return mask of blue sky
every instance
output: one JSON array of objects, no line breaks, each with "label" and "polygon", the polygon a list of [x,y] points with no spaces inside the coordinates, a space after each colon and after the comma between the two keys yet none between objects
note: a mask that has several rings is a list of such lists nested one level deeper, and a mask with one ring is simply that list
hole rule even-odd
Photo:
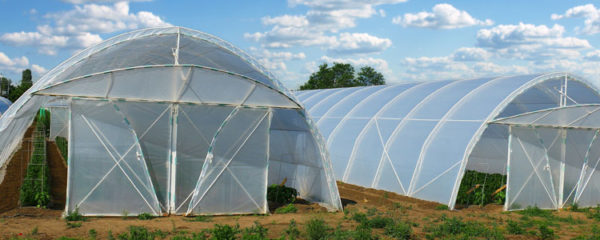
[{"label": "blue sky", "polygon": [[151,1],[77,0],[0,0],[0,73],[14,80],[20,80],[20,72],[25,68],[32,69],[36,78],[77,52],[113,36],[135,29],[168,25],[184,26],[212,34],[232,43],[252,55],[273,72],[288,88],[298,88],[320,64],[326,62],[346,62],[357,66],[370,65],[383,72],[388,82],[423,81],[555,71],[568,71],[584,77],[593,82],[600,83],[600,3],[589,1],[464,1],[390,0],[292,0],[284,1],[266,0],[244,1],[177,1],[155,0]]}]

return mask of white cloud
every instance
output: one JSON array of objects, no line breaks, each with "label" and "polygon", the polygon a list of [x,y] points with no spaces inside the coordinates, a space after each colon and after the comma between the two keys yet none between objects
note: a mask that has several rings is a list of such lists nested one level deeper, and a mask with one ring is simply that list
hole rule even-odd
[{"label": "white cloud", "polygon": [[42,75],[46,73],[47,71],[47,69],[43,67],[36,64],[32,64],[31,66],[31,70],[36,74],[41,76]]},{"label": "white cloud", "polygon": [[592,34],[600,33],[600,9],[595,7],[593,4],[585,4],[587,5],[582,5],[574,7],[569,9],[563,14],[552,14],[551,17],[553,20],[557,20],[565,18],[584,18],[584,28],[578,27],[576,29],[579,33]]},{"label": "white cloud", "polygon": [[336,54],[358,54],[377,53],[383,51],[388,48],[392,45],[392,40],[385,38],[380,38],[370,35],[367,33],[340,33],[339,40],[334,47],[333,45],[329,50],[330,52]]},{"label": "white cloud", "polygon": [[432,8],[432,12],[427,12],[425,11],[417,13],[407,13],[402,16],[393,17],[392,23],[399,24],[405,27],[432,28],[435,29],[452,29],[480,25],[488,26],[493,24],[493,21],[489,19],[483,20],[474,19],[467,11],[457,9],[452,5],[443,3],[445,4],[437,4]]},{"label": "white cloud", "polygon": [[563,26],[556,24],[551,27],[544,25],[537,25],[520,23],[517,25],[499,25],[489,29],[482,29],[477,32],[477,46],[486,48],[489,51],[494,53],[503,58],[510,59],[518,59],[538,61],[555,58],[576,58],[580,56],[579,50],[591,48],[590,43],[586,40],[573,37],[567,37],[563,36],[565,31]]},{"label": "white cloud", "polygon": [[287,48],[297,46],[320,46],[325,48],[342,45],[337,42],[337,36],[333,35],[343,29],[351,28],[356,26],[356,20],[367,18],[378,15],[385,16],[385,11],[376,9],[377,6],[384,4],[396,4],[407,0],[361,0],[357,1],[345,0],[288,0],[289,6],[294,7],[300,5],[310,7],[306,13],[299,15],[283,15],[274,17],[268,16],[261,19],[264,26],[272,26],[270,30],[263,32],[247,33],[243,34],[245,38],[258,42],[264,47],[271,48]]},{"label": "white cloud", "polygon": [[290,27],[303,27],[308,25],[309,23],[305,16],[281,15],[283,16],[273,17],[267,16],[262,18],[262,23],[265,25],[276,25]]},{"label": "white cloud", "polygon": [[587,48],[591,46],[587,40],[570,37],[563,37],[564,27],[560,25],[556,24],[550,28],[545,25],[537,25],[520,23],[517,25],[499,25],[490,29],[482,29],[478,31],[477,36],[478,45],[485,47],[498,48],[504,48],[516,45],[527,45],[540,44],[548,47],[563,48]]},{"label": "white cloud", "polygon": [[29,68],[37,75],[41,75],[46,72],[46,69],[36,64],[30,65],[29,59],[25,56],[17,57],[12,58],[8,56],[3,52],[0,52],[0,73],[4,73],[9,72],[15,74],[21,73],[24,69]]},{"label": "white cloud", "polygon": [[454,52],[452,56],[453,60],[458,61],[478,61],[487,60],[490,56],[491,54],[487,51],[485,49],[473,47],[463,47],[458,49]]},{"label": "white cloud", "polygon": [[79,4],[98,3],[105,3],[124,2],[137,2],[152,1],[150,0],[60,0],[63,2],[73,4]]},{"label": "white cloud", "polygon": [[48,14],[44,17],[53,23],[38,26],[36,32],[20,32],[6,33],[0,36],[0,42],[10,45],[17,46],[31,46],[37,48],[39,53],[50,55],[56,54],[58,50],[67,49],[77,50],[94,45],[102,41],[99,33],[110,33],[118,31],[149,27],[167,26],[169,24],[165,22],[159,17],[149,12],[142,11],[135,13],[130,13],[128,2],[118,2],[112,5],[102,5],[94,4],[76,5],[72,10],[56,13]]},{"label": "white cloud", "polygon": [[591,61],[600,61],[600,50],[596,50],[594,51],[589,52],[585,55],[585,59]]}]

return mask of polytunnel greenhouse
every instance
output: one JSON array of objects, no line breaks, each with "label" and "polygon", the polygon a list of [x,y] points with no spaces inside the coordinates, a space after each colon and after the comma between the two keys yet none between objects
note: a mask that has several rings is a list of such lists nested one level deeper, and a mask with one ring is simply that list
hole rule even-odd
[{"label": "polytunnel greenhouse", "polygon": [[[528,168],[515,169],[514,163],[508,169],[509,125],[492,123],[496,120],[539,110],[565,106],[600,103],[600,95],[597,89],[584,80],[566,73],[550,73],[518,76],[410,83],[391,85],[300,91],[295,94],[313,119],[326,140],[336,179],[352,184],[395,192],[404,195],[445,204],[454,209],[462,178],[467,170],[508,175],[506,210],[536,205],[545,208],[555,208],[562,207],[557,200],[559,195],[550,195],[554,204],[548,204],[548,197],[540,196],[517,202],[512,206],[508,206],[512,194],[526,185],[530,188],[527,194],[542,194],[552,186],[528,182],[532,171],[550,171],[551,168],[540,168],[539,164]],[[580,206],[594,206],[600,202],[600,197],[592,201],[580,201]],[[589,135],[585,139],[573,138],[573,145],[583,141],[586,149],[589,144]],[[594,187],[591,191],[599,195],[600,190]],[[540,173],[535,176],[549,176]],[[515,178],[522,178],[519,183]],[[535,158],[536,164],[541,160]]]},{"label": "polytunnel greenhouse", "polygon": [[10,106],[12,103],[11,101],[3,97],[0,97],[0,115],[4,113]]},{"label": "polytunnel greenhouse", "polygon": [[168,27],[135,31],[117,36],[80,52],[45,74],[0,118],[0,166],[5,165],[20,144],[23,135],[41,107],[51,111],[51,138],[62,136],[68,138],[68,174],[66,212],[77,210],[84,215],[113,215],[149,213],[154,215],[171,214],[209,214],[268,213],[266,185],[283,183],[298,190],[298,197],[318,203],[332,210],[342,208],[330,161],[320,135],[305,116],[304,109],[282,85],[253,59],[230,44],[213,36],[181,27]]}]

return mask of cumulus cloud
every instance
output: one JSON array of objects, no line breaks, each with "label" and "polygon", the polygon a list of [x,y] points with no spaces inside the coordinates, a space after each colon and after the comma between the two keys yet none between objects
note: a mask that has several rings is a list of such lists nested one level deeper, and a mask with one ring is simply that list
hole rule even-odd
[{"label": "cumulus cloud", "polygon": [[[374,43],[379,45],[372,45],[374,40],[373,36],[358,35],[345,35],[335,36],[340,30],[355,27],[357,19],[369,18],[378,15],[384,16],[386,12],[381,9],[376,9],[377,6],[385,4],[394,4],[406,1],[407,0],[360,0],[356,1],[346,0],[324,0],[320,1],[312,0],[288,0],[289,7],[295,7],[301,5],[310,8],[304,14],[296,15],[283,15],[273,17],[269,16],[262,18],[263,25],[272,27],[270,30],[263,32],[245,33],[244,38],[255,41],[268,48],[286,48],[298,46],[319,46],[327,49],[333,47],[332,51],[338,51],[346,54],[350,53],[377,52],[377,48],[388,48],[387,43]],[[367,48],[359,49],[355,46],[363,46]],[[364,37],[370,37],[370,39],[364,39]],[[363,41],[358,39],[363,37]]]},{"label": "cumulus cloud", "polygon": [[385,38],[380,38],[370,35],[366,33],[341,33],[339,37],[339,41],[333,46],[329,49],[330,53],[343,55],[344,54],[358,54],[377,53],[382,51],[388,48],[392,45],[392,40]]},{"label": "cumulus cloud", "polygon": [[137,2],[152,1],[150,0],[60,0],[63,2],[73,4],[78,4],[97,3],[105,3],[122,2],[126,1],[127,2]]},{"label": "cumulus cloud", "polygon": [[93,4],[77,5],[71,10],[63,12],[48,14],[44,17],[53,23],[37,26],[37,31],[31,32],[20,32],[6,33],[0,36],[0,42],[14,46],[31,46],[37,48],[39,53],[50,55],[56,54],[58,50],[65,49],[70,49],[75,50],[89,47],[98,43],[102,40],[99,33],[109,33],[126,30],[148,27],[156,27],[169,25],[159,17],[149,12],[142,11],[135,13],[130,13],[128,2],[118,2],[112,5],[103,5]]},{"label": "cumulus cloud", "polygon": [[573,37],[567,37],[563,36],[565,31],[563,26],[556,24],[551,27],[544,25],[537,25],[520,23],[517,25],[499,25],[489,29],[482,29],[477,32],[477,46],[482,47],[504,58],[511,59],[518,59],[538,61],[542,61],[553,58],[576,58],[580,56],[579,50],[591,48],[590,44],[587,40]]},{"label": "cumulus cloud", "polygon": [[39,76],[46,72],[46,69],[36,64],[29,65],[31,64],[28,58],[24,56],[10,58],[12,57],[7,56],[4,52],[0,52],[0,72],[8,72],[17,74],[26,68],[30,68],[35,74]]},{"label": "cumulus cloud", "polygon": [[432,12],[407,13],[402,16],[393,17],[392,23],[399,24],[405,27],[429,28],[438,29],[451,29],[467,27],[478,25],[488,26],[493,24],[493,21],[489,19],[483,20],[479,20],[473,17],[466,11],[457,9],[452,5],[443,3],[445,4],[437,4],[432,8]]},{"label": "cumulus cloud", "polygon": [[47,69],[41,66],[36,64],[32,64],[31,66],[31,70],[36,74],[38,75],[42,75],[46,73],[47,71]]},{"label": "cumulus cloud", "polygon": [[487,51],[485,49],[473,47],[463,47],[458,49],[453,53],[452,58],[453,60],[458,61],[480,61],[487,60],[490,56],[491,54]]},{"label": "cumulus cloud", "polygon": [[585,59],[591,61],[600,61],[600,50],[596,50],[594,51],[589,52],[585,55]]},{"label": "cumulus cloud", "polygon": [[582,5],[574,7],[569,9],[563,14],[552,14],[551,17],[553,20],[557,20],[565,18],[581,18],[585,19],[583,28],[577,26],[576,30],[581,33],[588,34],[595,34],[600,32],[600,8],[596,8],[593,4],[585,4],[587,5]]}]

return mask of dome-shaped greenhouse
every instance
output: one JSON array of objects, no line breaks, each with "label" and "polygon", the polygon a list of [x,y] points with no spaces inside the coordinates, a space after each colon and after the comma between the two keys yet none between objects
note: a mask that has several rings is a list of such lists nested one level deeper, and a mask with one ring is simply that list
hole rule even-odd
[{"label": "dome-shaped greenhouse", "polygon": [[230,44],[213,36],[181,27],[168,27],[135,31],[117,36],[80,52],[47,73],[16,101],[0,119],[0,166],[7,164],[12,154],[19,148],[23,135],[41,107],[49,107],[56,128],[52,137],[68,136],[68,176],[66,212],[76,210],[85,215],[121,215],[125,211],[131,214],[150,213],[154,215],[171,214],[223,214],[268,212],[267,199],[267,184],[283,183],[298,190],[299,197],[322,204],[330,209],[342,209],[330,162],[319,135],[305,116],[303,108],[277,80],[249,56]]},{"label": "dome-shaped greenhouse", "polygon": [[[480,172],[507,174],[507,158],[509,133],[507,125],[491,124],[497,119],[543,109],[580,104],[600,103],[600,93],[592,85],[581,79],[566,73],[541,74],[464,80],[440,81],[379,86],[299,91],[297,97],[308,111],[326,140],[330,154],[336,179],[353,184],[391,191],[416,198],[448,204],[450,208],[454,208],[460,184],[466,170],[475,170]],[[550,183],[562,186],[563,190],[551,195],[555,204],[543,204],[538,192],[552,187],[539,183],[531,188],[539,191],[531,191],[533,200],[523,203],[548,208],[558,208],[568,202],[568,195],[577,183],[573,178],[566,178],[548,164],[536,164],[518,176],[522,178],[518,187],[515,178],[508,185],[508,193],[522,191],[527,182],[544,175],[539,171],[551,171],[559,175]],[[585,149],[578,153],[568,150],[581,140],[566,139],[566,158],[584,156]],[[588,147],[590,138],[586,138],[583,144]],[[507,209],[519,208],[507,206]],[[578,169],[585,168],[579,164]],[[599,199],[592,204],[600,203]]]}]

